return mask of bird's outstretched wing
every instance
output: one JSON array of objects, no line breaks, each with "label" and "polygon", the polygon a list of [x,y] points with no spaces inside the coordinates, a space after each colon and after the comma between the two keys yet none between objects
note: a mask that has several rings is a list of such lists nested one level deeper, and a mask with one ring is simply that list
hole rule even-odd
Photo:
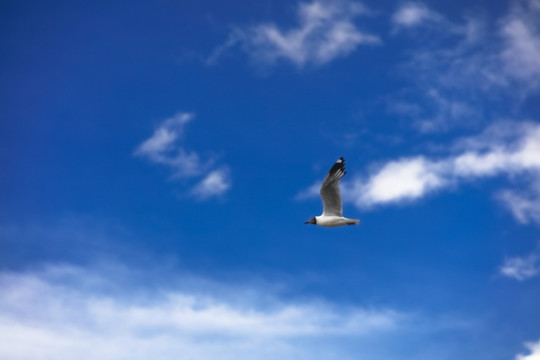
[{"label": "bird's outstretched wing", "polygon": [[343,157],[339,158],[330,170],[323,183],[320,190],[320,194],[323,202],[323,215],[328,216],[342,216],[342,205],[339,186],[339,180],[346,174],[345,167],[345,163]]}]

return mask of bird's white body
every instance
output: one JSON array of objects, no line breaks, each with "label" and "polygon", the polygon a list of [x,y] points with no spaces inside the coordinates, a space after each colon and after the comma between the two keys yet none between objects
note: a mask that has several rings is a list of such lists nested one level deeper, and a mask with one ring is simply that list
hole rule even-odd
[{"label": "bird's white body", "polygon": [[346,174],[343,157],[340,157],[332,167],[321,185],[320,194],[323,204],[323,214],[315,217],[304,223],[327,227],[336,227],[346,225],[355,225],[359,224],[359,220],[346,218],[342,216],[342,203],[340,194],[339,183],[342,177]]},{"label": "bird's white body", "polygon": [[355,225],[359,224],[359,220],[357,219],[351,219],[343,217],[337,216],[327,216],[323,215],[319,216],[315,216],[316,222],[315,224],[320,226],[327,227],[336,227],[346,225]]}]

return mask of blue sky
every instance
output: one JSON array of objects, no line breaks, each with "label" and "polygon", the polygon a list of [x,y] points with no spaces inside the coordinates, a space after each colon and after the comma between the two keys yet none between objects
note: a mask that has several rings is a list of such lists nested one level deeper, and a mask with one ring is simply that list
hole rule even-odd
[{"label": "blue sky", "polygon": [[[455,359],[534,360],[540,358],[540,4],[539,0],[491,1],[368,2],[315,0],[311,2],[261,1],[228,3],[208,1],[162,1],[152,2],[4,1],[0,6],[0,200],[0,357],[4,359],[289,359]],[[341,182],[345,216],[361,219],[360,226],[327,229],[303,224],[322,211],[317,188],[331,166],[342,155],[349,173]]]}]

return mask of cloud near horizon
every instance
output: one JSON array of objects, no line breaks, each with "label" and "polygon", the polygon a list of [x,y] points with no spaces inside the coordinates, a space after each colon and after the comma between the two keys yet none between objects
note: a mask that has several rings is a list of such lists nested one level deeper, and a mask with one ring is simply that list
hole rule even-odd
[{"label": "cloud near horizon", "polygon": [[286,60],[300,68],[309,65],[319,66],[349,54],[362,44],[372,45],[381,43],[379,37],[365,33],[358,28],[354,21],[358,16],[367,14],[366,8],[360,3],[346,0],[334,1],[316,0],[310,3],[299,3],[297,9],[298,26],[290,29],[285,29],[273,23],[262,24],[247,28],[237,28],[233,30],[225,44],[217,48],[207,62],[214,63],[225,51],[234,46],[239,45],[251,58],[257,64],[272,65],[279,60]]},{"label": "cloud near horizon", "polygon": [[[178,358],[179,354],[189,359],[287,359],[310,358],[328,359],[338,357],[346,359],[353,355],[348,350],[340,348],[336,343],[358,342],[401,332],[419,320],[414,316],[388,309],[369,309],[330,303],[319,300],[285,301],[273,295],[270,288],[246,287],[215,283],[206,279],[191,280],[176,276],[172,283],[142,287],[141,282],[133,289],[129,284],[141,274],[124,267],[106,267],[100,270],[60,264],[24,272],[0,271],[0,335],[7,346],[0,347],[0,358],[41,359],[75,358],[80,359],[145,359],[156,357],[164,360]],[[193,283],[204,284],[204,290],[193,288]]]}]

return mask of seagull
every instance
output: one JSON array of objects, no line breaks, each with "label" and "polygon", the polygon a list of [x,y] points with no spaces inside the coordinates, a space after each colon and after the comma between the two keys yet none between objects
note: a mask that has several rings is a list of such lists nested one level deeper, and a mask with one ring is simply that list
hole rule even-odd
[{"label": "seagull", "polygon": [[359,220],[346,218],[342,216],[342,205],[339,186],[339,180],[346,175],[344,158],[340,157],[332,167],[321,186],[320,193],[323,203],[323,211],[322,215],[314,217],[304,224],[312,224],[327,227],[336,227],[346,225],[354,225],[359,224]]}]

